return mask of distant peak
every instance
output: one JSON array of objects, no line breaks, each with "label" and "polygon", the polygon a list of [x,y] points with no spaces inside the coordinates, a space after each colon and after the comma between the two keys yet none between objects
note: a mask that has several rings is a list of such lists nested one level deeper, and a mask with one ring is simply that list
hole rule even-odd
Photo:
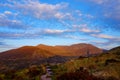
[{"label": "distant peak", "polygon": [[50,45],[40,44],[38,45],[36,46],[38,47],[48,46]]},{"label": "distant peak", "polygon": [[73,44],[70,46],[82,45],[90,45],[92,44],[84,43],[79,43],[77,44]]},{"label": "distant peak", "polygon": [[40,45],[36,45],[39,46],[47,46],[44,44],[38,44]]}]

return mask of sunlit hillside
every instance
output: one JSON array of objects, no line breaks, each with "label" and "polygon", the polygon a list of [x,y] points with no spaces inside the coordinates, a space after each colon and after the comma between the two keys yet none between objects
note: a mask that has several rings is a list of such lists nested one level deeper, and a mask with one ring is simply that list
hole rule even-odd
[{"label": "sunlit hillside", "polygon": [[[17,65],[21,65],[21,64],[9,63],[11,64],[15,64],[11,66],[4,65],[3,67],[2,63],[0,68],[4,71],[0,73],[0,79],[3,80],[21,80],[33,80],[31,79],[40,80],[44,75],[48,75],[48,71],[47,70],[51,69],[52,73],[49,77],[50,78],[53,80],[71,80],[75,79],[80,80],[78,79],[89,80],[119,80],[120,78],[120,67],[119,69],[120,63],[120,47],[117,47],[112,49],[107,52],[100,54],[99,54],[95,56],[88,56],[90,57],[80,56],[75,58],[71,58],[67,60],[64,61],[64,63],[60,63],[56,61],[56,63],[49,62],[50,60],[53,61],[57,59],[65,60],[65,57],[60,57],[58,56],[49,58],[48,60],[49,60],[48,62],[44,62],[40,64],[41,63],[33,64],[32,64],[34,61],[31,62],[31,66],[30,64],[28,67],[19,68],[19,70],[15,69],[14,66]],[[23,64],[25,65],[29,65],[27,64],[25,64],[23,60]],[[5,68],[6,67],[8,68]],[[4,70],[5,69],[7,70]]]}]

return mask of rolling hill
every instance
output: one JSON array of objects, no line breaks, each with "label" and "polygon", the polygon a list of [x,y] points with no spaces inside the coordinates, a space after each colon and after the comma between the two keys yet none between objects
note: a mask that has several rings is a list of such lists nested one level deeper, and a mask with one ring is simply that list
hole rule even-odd
[{"label": "rolling hill", "polygon": [[82,44],[75,44],[68,46],[50,46],[41,44],[36,46],[26,46],[15,49],[9,50],[10,51],[1,52],[0,55],[0,64],[1,66],[6,66],[5,69],[2,67],[0,70],[2,69],[2,70],[6,70],[7,66],[9,68],[15,69],[14,68],[18,69],[26,67],[30,65],[39,64],[49,62],[64,62],[73,58],[73,57],[86,56],[88,51],[89,51],[90,55],[94,55],[102,53],[102,49],[100,49],[90,44],[80,43]]},{"label": "rolling hill", "polygon": [[[70,46],[49,46],[41,44],[37,46],[25,46],[20,48],[7,51],[0,54],[0,79],[5,80],[9,80],[7,79],[14,80],[12,79],[18,80],[19,77],[20,79],[21,80],[26,80],[26,79],[30,80],[32,78],[28,76],[32,74],[32,77],[38,79],[38,77],[42,74],[44,74],[45,66],[48,65],[49,65],[54,73],[52,77],[55,80],[63,80],[61,79],[68,80],[75,79],[77,80],[83,78],[86,80],[89,80],[86,78],[88,78],[92,80],[119,80],[120,78],[120,67],[119,69],[120,63],[120,46],[112,49],[106,52],[99,54],[95,52],[94,54],[92,52],[93,47],[97,48],[96,47],[90,44],[75,44]],[[75,52],[79,52],[79,49],[83,49],[85,50],[85,53],[89,49],[89,52],[93,54],[93,55],[96,54],[98,55],[96,56],[85,57],[79,56],[81,53],[77,54],[74,54],[77,56],[73,56],[72,52],[77,51]],[[55,62],[56,63],[61,63],[59,64],[46,64],[46,62],[51,63]],[[33,75],[32,73],[36,73],[37,72],[39,71],[38,76]],[[65,51],[66,49],[66,53],[63,57],[63,54]],[[83,52],[82,56],[83,55],[86,55],[86,53],[85,54]],[[65,50],[60,52],[59,51],[59,50]],[[81,72],[81,68],[83,69]],[[95,79],[91,79],[94,78],[97,78]],[[87,49],[86,49],[83,48],[88,48]],[[79,75],[81,77],[78,77]],[[92,48],[90,47],[93,46]],[[68,78],[70,79],[65,79]],[[89,45],[89,47],[87,46]],[[98,47],[97,49],[99,49]],[[87,74],[86,72],[87,70]],[[78,76],[76,76],[77,74]],[[83,46],[80,46],[81,45]],[[68,55],[69,54],[71,55]],[[31,71],[32,69],[32,72]],[[91,76],[92,74],[92,77]]]},{"label": "rolling hill", "polygon": [[90,44],[81,43],[79,44],[75,44],[68,46],[54,46],[40,45],[36,46],[39,47],[41,49],[48,51],[56,55],[65,56],[85,56],[87,53],[88,50],[91,55],[94,54],[92,55],[102,53],[102,49],[96,47]]},{"label": "rolling hill", "polygon": [[[89,77],[89,80],[120,80],[120,46],[119,46],[117,47],[116,47],[108,51],[103,54],[101,54],[97,56],[92,56],[88,58],[89,57],[81,57],[77,59],[68,61],[62,64],[57,65],[53,66],[52,67],[54,74],[54,76],[55,80],[69,80],[67,79],[71,80],[75,80],[73,79],[77,80],[81,79],[84,80],[88,80],[87,78],[89,75],[90,74],[97,78],[98,79],[92,79],[92,76]],[[88,76],[86,72],[87,71],[89,72]],[[82,71],[81,72],[81,67],[84,70]],[[59,78],[58,76],[59,74]],[[71,65],[73,66],[70,66]]]},{"label": "rolling hill", "polygon": [[3,58],[7,59],[11,59],[20,58],[18,59],[28,58],[32,59],[37,57],[40,58],[44,58],[58,55],[59,56],[83,56],[87,55],[88,50],[90,52],[88,53],[92,55],[102,53],[102,49],[96,47],[90,44],[80,43],[82,44],[76,44],[68,46],[50,46],[41,44],[36,46],[26,46],[11,50],[3,52],[0,53],[0,58],[3,59]]}]

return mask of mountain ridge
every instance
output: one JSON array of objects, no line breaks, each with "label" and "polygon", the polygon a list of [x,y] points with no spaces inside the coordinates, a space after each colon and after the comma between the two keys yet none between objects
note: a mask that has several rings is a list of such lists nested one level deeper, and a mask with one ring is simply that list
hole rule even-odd
[{"label": "mountain ridge", "polygon": [[3,70],[7,70],[7,68],[16,69],[21,69],[29,66],[32,65],[42,64],[47,63],[60,63],[65,62],[69,60],[74,59],[80,56],[86,56],[87,54],[86,55],[88,48],[91,55],[96,55],[94,54],[98,55],[102,53],[102,49],[100,49],[95,46],[89,44],[85,44],[81,46],[80,46],[81,44],[76,45],[72,45],[66,46],[67,45],[61,46],[51,46],[40,44],[42,45],[32,46],[25,46],[15,49],[14,49],[0,53],[0,62],[1,66],[8,66],[3,69],[2,67],[0,70],[5,71]]},{"label": "mountain ridge", "polygon": [[92,54],[102,53],[102,49],[99,48],[91,44],[81,43],[78,44],[66,45],[49,46],[50,45],[40,44],[36,46],[24,46],[19,48],[6,51],[2,52],[0,52],[0,54],[3,53],[7,54],[14,53],[20,53],[18,52],[25,53],[30,53],[34,52],[32,53],[39,51],[40,50],[44,50],[41,52],[47,51],[55,55],[66,56],[70,56],[68,55],[73,56],[82,56],[83,55],[84,56],[87,51],[89,51],[91,55]]}]

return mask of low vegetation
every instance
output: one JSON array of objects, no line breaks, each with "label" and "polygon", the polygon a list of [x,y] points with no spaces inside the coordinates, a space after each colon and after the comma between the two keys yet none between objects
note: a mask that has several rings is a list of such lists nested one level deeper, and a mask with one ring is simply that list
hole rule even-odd
[{"label": "low vegetation", "polygon": [[[120,78],[120,57],[119,59],[120,55],[120,47],[116,47],[118,48],[113,49],[106,53],[104,53],[98,56],[86,58],[85,57],[81,57],[78,59],[69,61],[63,64],[60,64],[52,66],[52,69],[54,73],[54,75],[53,79],[58,80],[80,80],[78,79],[87,80],[119,80]],[[86,70],[82,72],[80,71],[79,70],[80,67],[82,67]],[[92,75],[89,75],[90,74]]]},{"label": "low vegetation", "polygon": [[41,79],[41,75],[46,73],[45,66],[46,65],[38,65],[40,66],[32,65],[34,66],[30,66],[30,67],[25,69],[19,70],[15,71],[17,70],[9,70],[5,72],[0,74],[0,80],[40,80]]}]

